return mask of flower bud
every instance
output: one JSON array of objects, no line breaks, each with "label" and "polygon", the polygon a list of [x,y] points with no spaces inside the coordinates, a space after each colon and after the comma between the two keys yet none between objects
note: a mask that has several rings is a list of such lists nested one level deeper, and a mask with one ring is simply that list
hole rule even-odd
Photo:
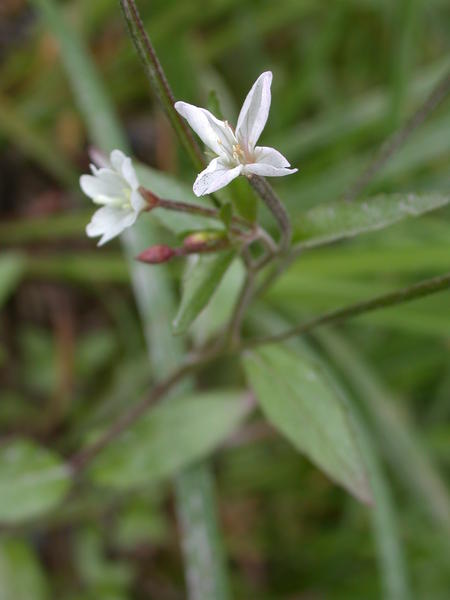
[{"label": "flower bud", "polygon": [[172,257],[176,255],[175,250],[166,245],[155,245],[148,248],[142,252],[137,256],[137,260],[145,263],[152,264],[158,264],[163,263],[169,261]]},{"label": "flower bud", "polygon": [[196,232],[187,236],[183,241],[183,247],[189,252],[199,252],[213,250],[222,246],[225,240],[222,232],[212,232],[205,231],[201,232]]}]

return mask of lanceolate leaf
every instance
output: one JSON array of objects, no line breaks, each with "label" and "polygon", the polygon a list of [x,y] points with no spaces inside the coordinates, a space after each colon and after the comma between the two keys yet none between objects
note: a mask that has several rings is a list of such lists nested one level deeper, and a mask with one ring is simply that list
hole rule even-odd
[{"label": "lanceolate leaf", "polygon": [[356,441],[354,426],[338,394],[319,367],[305,354],[288,350],[280,345],[270,345],[247,354],[244,358],[244,366],[251,386],[254,390],[264,412],[269,421],[299,450],[307,455],[318,467],[322,469],[334,480],[364,502],[371,502],[371,493],[360,451]]},{"label": "lanceolate leaf", "polygon": [[176,335],[185,333],[191,324],[196,318],[207,304],[211,298],[235,256],[235,252],[231,250],[216,253],[200,255],[196,263],[189,268],[186,274],[184,284],[181,303],[177,314],[173,323],[173,331]]},{"label": "lanceolate leaf", "polygon": [[3,600],[48,600],[50,597],[49,587],[45,575],[44,567],[40,562],[35,552],[31,543],[29,544],[17,539],[8,538],[5,535],[0,542],[0,598]]},{"label": "lanceolate leaf", "polygon": [[3,447],[0,452],[0,522],[14,523],[19,521],[36,517],[52,509],[62,500],[70,485],[70,476],[68,470],[57,456],[46,449],[26,440],[18,440]]},{"label": "lanceolate leaf", "polygon": [[25,259],[19,255],[9,253],[11,254],[4,254],[0,259],[0,308],[3,303],[14,290],[19,283],[25,269]]},{"label": "lanceolate leaf", "polygon": [[406,218],[418,216],[449,204],[450,196],[437,193],[415,194],[400,193],[378,195],[361,202],[348,203],[344,201],[318,206],[299,216],[294,224],[293,240],[298,243],[298,248],[313,248],[333,241],[356,236],[363,233],[384,228]]},{"label": "lanceolate leaf", "polygon": [[105,448],[92,465],[90,472],[95,482],[117,488],[124,488],[143,484],[176,474],[180,470],[208,454],[221,443],[234,431],[247,415],[250,406],[242,392],[219,391],[193,395],[170,400],[154,409],[143,418],[130,430],[117,439],[115,443]]}]

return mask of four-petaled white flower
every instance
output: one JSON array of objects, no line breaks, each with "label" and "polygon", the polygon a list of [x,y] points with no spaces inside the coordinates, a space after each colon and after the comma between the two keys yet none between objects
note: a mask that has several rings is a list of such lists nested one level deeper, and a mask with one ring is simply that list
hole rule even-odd
[{"label": "four-petaled white flower", "polygon": [[102,245],[121,233],[125,229],[133,225],[141,212],[148,206],[139,191],[139,182],[130,158],[126,156],[119,150],[115,150],[111,153],[109,162],[99,155],[92,159],[98,164],[90,164],[92,175],[83,175],[80,179],[80,185],[84,193],[96,203],[103,206],[96,211],[86,228],[86,232],[89,237],[102,236],[98,244]]},{"label": "four-petaled white flower", "polygon": [[219,120],[207,110],[184,102],[175,102],[175,109],[182,115],[208,148],[218,156],[209,163],[207,168],[198,175],[193,187],[194,193],[198,196],[212,193],[226,185],[240,175],[284,176],[295,173],[298,169],[290,169],[290,164],[282,154],[271,147],[255,146],[267,122],[271,101],[271,91],[272,73],[268,71],[261,74],[249,92],[241,109],[235,132],[228,122]]}]

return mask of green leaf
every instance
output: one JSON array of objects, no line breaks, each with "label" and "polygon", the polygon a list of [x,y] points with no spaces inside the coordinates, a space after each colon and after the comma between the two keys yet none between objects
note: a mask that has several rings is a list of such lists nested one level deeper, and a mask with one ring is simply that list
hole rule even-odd
[{"label": "green leaf", "polygon": [[243,261],[235,260],[228,269],[210,301],[196,320],[191,329],[190,334],[197,346],[202,345],[225,326],[232,316],[233,310],[245,279],[246,271]]},{"label": "green leaf", "polygon": [[360,451],[357,444],[354,426],[337,392],[332,386],[318,365],[303,353],[295,353],[279,345],[271,345],[249,353],[244,358],[244,364],[247,376],[269,421],[299,450],[307,455],[313,462],[333,479],[362,501],[371,502],[371,493]]},{"label": "green leaf", "polygon": [[258,200],[245,177],[238,177],[230,183],[228,187],[231,195],[234,208],[241,217],[251,222],[255,222],[258,214]]},{"label": "green leaf", "polygon": [[69,471],[58,457],[50,451],[27,440],[17,440],[1,448],[0,453],[0,522],[13,523],[39,516],[55,507],[64,497],[70,485],[70,478]]},{"label": "green leaf", "polygon": [[57,145],[52,142],[48,137],[44,137],[40,131],[35,128],[34,123],[30,122],[29,118],[18,110],[14,103],[8,101],[0,94],[0,130],[1,134],[8,138],[11,144],[18,147],[28,156],[58,180],[72,189],[77,181],[77,173],[70,163],[58,149]]},{"label": "green leaf", "polygon": [[205,307],[211,298],[227,270],[231,264],[235,255],[235,251],[225,251],[216,253],[199,255],[198,259],[188,270],[185,276],[181,303],[177,314],[173,322],[173,332],[178,335],[185,333],[191,324]]},{"label": "green leaf", "polygon": [[32,4],[36,6],[41,13],[46,25],[58,41],[61,52],[61,57],[77,103],[84,117],[91,140],[105,152],[109,152],[116,148],[127,150],[126,138],[115,118],[113,106],[100,81],[93,61],[89,60],[83,43],[74,28],[63,16],[61,6],[53,0],[32,0]]},{"label": "green leaf", "polygon": [[231,391],[216,391],[170,400],[152,410],[133,427],[102,452],[91,466],[90,471],[91,478],[98,484],[121,488],[146,484],[162,478],[172,476],[186,466],[208,454],[219,445],[237,428],[249,411],[249,406],[241,392]]},{"label": "green leaf", "polygon": [[344,338],[335,332],[323,329],[317,330],[316,335],[354,390],[367,412],[367,416],[378,438],[378,443],[395,472],[406,485],[409,499],[416,497],[418,505],[427,510],[433,521],[434,526],[444,531],[450,531],[450,496],[444,475],[428,452],[421,438],[421,432],[417,431],[407,413],[400,408],[399,400],[365,359],[363,353]]},{"label": "green leaf", "polygon": [[221,207],[219,215],[227,230],[229,229],[232,221],[232,206],[230,203],[226,203]]},{"label": "green leaf", "polygon": [[50,596],[48,586],[43,570],[35,554],[29,545],[19,540],[8,539],[4,540],[0,543],[0,598],[3,600],[47,600]]},{"label": "green leaf", "polygon": [[294,224],[293,240],[299,243],[299,247],[306,248],[313,248],[334,241],[356,236],[360,234],[384,228],[406,218],[418,216],[447,205],[450,201],[450,197],[438,193],[414,194],[399,193],[378,195],[361,202],[347,203],[342,201],[315,207],[297,218]]},{"label": "green leaf", "polygon": [[0,308],[3,304],[18,285],[24,272],[25,266],[25,262],[23,258],[16,254],[9,253],[0,257]]}]

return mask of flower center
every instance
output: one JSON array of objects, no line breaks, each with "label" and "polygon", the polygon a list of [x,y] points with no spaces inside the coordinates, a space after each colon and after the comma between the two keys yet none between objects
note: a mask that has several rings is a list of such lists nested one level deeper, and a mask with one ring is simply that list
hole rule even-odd
[{"label": "flower center", "polygon": [[240,145],[241,144],[236,144],[232,146],[232,156],[235,161],[239,163],[244,163],[246,158],[243,150]]},{"label": "flower center", "polygon": [[96,198],[96,202],[100,204],[112,206],[122,210],[129,210],[131,207],[131,190],[124,186],[123,188],[117,196],[108,195],[104,194],[99,194]]}]

